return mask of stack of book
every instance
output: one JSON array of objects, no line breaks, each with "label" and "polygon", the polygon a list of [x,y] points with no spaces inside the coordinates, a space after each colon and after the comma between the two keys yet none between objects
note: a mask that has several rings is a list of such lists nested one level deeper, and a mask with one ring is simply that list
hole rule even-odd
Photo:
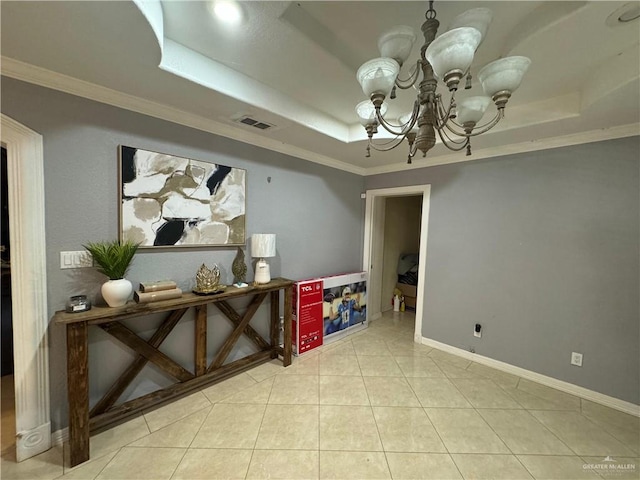
[{"label": "stack of book", "polygon": [[182,290],[178,288],[176,282],[168,280],[140,283],[139,290],[134,293],[134,298],[137,303],[148,303],[163,300],[179,298],[182,296]]}]

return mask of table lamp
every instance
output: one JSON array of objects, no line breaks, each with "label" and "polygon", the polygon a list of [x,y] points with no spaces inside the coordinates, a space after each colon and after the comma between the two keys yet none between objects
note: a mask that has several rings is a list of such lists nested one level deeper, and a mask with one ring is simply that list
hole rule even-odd
[{"label": "table lamp", "polygon": [[256,268],[254,280],[255,284],[265,284],[271,281],[269,265],[265,259],[266,258],[276,256],[276,246],[275,242],[276,238],[276,234],[253,234],[251,240],[251,254],[253,258],[258,258],[259,260],[256,264]]}]

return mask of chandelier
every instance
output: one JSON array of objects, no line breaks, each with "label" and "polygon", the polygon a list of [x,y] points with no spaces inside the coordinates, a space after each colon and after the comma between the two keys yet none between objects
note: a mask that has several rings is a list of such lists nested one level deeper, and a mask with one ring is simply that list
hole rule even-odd
[{"label": "chandelier", "polygon": [[[503,118],[506,105],[511,95],[519,86],[523,76],[530,64],[530,58],[519,56],[501,58],[490,63],[480,70],[477,75],[485,95],[468,97],[456,103],[455,95],[460,83],[464,78],[466,90],[472,87],[471,65],[475,53],[484,38],[492,18],[492,12],[485,8],[478,8],[467,11],[455,18],[449,31],[436,38],[439,23],[431,0],[421,29],[424,36],[420,57],[405,79],[399,78],[400,69],[409,56],[417,35],[408,26],[396,26],[382,35],[378,42],[381,57],[366,62],[358,69],[357,78],[368,99],[356,105],[356,112],[367,133],[368,141],[366,156],[370,157],[371,148],[378,151],[388,151],[397,147],[406,139],[409,147],[408,164],[419,150],[425,155],[436,144],[436,132],[444,145],[451,150],[458,151],[466,148],[466,155],[471,155],[471,138],[487,132]],[[400,116],[396,125],[384,119],[387,108],[386,98],[395,99],[397,89],[408,89],[417,84],[418,93],[412,111]],[[379,125],[395,137],[383,143],[373,142]],[[497,106],[493,119],[480,123],[491,101]],[[445,100],[436,90],[440,81],[449,89],[449,101]]]}]

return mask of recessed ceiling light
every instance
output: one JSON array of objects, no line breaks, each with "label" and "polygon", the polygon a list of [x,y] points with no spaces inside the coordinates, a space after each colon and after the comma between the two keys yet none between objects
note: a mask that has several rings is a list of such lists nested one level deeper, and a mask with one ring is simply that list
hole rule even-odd
[{"label": "recessed ceiling light", "polygon": [[210,3],[211,9],[216,18],[228,24],[235,25],[240,24],[243,18],[243,14],[242,9],[236,0],[214,0]]},{"label": "recessed ceiling light", "polygon": [[608,16],[606,20],[606,24],[611,27],[619,26],[627,24],[631,22],[640,18],[640,6],[637,1],[632,3],[628,3],[622,6],[614,11]]}]

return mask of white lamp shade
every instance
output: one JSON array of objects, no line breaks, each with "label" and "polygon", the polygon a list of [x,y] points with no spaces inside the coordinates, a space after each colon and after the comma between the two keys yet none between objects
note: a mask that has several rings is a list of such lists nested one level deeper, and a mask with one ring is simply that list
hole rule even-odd
[{"label": "white lamp shade", "polygon": [[378,46],[381,57],[385,57],[394,59],[401,65],[406,61],[410,54],[414,43],[416,39],[416,35],[411,27],[405,26],[395,26],[383,34],[378,41]]},{"label": "white lamp shade", "polygon": [[446,32],[434,40],[428,47],[425,53],[426,58],[432,66],[435,75],[440,79],[444,78],[447,73],[457,69],[465,73],[473,61],[475,51],[482,37],[481,32],[475,28],[467,27],[461,27]]},{"label": "white lamp shade", "polygon": [[[375,110],[375,106],[373,104],[370,100],[366,100],[361,102],[356,106],[355,110],[361,124],[365,127],[370,124],[377,123]],[[387,110],[387,104],[383,102],[380,108],[380,112],[383,117]]]},{"label": "white lamp shade", "polygon": [[364,63],[357,71],[357,79],[361,86],[365,95],[369,98],[374,94],[381,94],[387,97],[393,87],[400,68],[399,64],[391,58],[376,58]]},{"label": "white lamp shade", "polygon": [[491,98],[484,96],[475,96],[473,97],[469,97],[459,102],[456,121],[462,125],[469,123],[475,124],[479,123],[491,102]]},{"label": "white lamp shade", "polygon": [[485,94],[491,97],[501,91],[506,91],[513,93],[519,86],[523,77],[531,62],[529,58],[521,56],[513,56],[499,59],[488,64],[478,72],[478,78],[482,85]]},{"label": "white lamp shade", "polygon": [[481,34],[481,39],[478,45],[480,45],[485,37],[489,26],[493,17],[492,11],[486,8],[475,8],[464,12],[456,17],[454,19],[449,28],[450,30],[462,27],[471,27],[477,29]]},{"label": "white lamp shade", "polygon": [[251,253],[252,257],[257,258],[261,258],[274,257],[276,254],[276,234],[254,234],[251,238]]}]

